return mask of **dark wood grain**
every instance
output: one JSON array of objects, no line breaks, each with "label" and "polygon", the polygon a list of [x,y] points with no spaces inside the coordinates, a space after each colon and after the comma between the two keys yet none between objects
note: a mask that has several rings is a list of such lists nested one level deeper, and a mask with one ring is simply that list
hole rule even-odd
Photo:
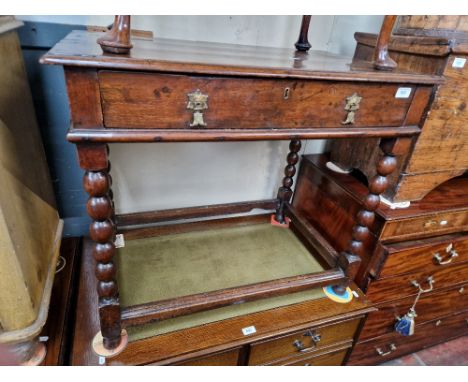
[{"label": "dark wood grain", "polygon": [[[468,334],[468,327],[466,323],[468,316],[468,310],[449,317],[440,319],[440,323],[436,320],[416,326],[414,336],[402,336],[398,333],[385,335],[369,341],[358,343],[354,348],[350,359],[347,365],[375,365],[386,361],[436,344],[441,342],[445,342],[451,339]],[[379,348],[384,352],[389,351],[389,347],[392,343],[396,346],[396,350],[385,356],[378,355],[376,349]]]},{"label": "dark wood grain", "polygon": [[[98,75],[103,105],[104,123],[107,128],[189,129],[193,114],[187,107],[188,94],[198,89],[204,94],[208,95],[208,108],[202,112],[206,125],[205,129],[276,129],[283,128],[288,129],[342,127],[347,113],[345,110],[346,98],[356,93],[363,98],[357,111],[353,127],[402,126],[412,98],[394,98],[399,85],[388,84],[334,83],[332,87],[327,81],[301,81],[297,80],[206,77],[106,71],[100,71]],[[409,85],[415,92],[415,87]],[[372,111],[379,110],[378,114]]]},{"label": "dark wood grain", "polygon": [[[128,56],[104,55],[95,40],[103,34],[84,31],[73,31],[42,58],[41,63],[119,70],[134,70],[179,73],[240,76],[253,76],[262,77],[324,79],[346,81],[380,82],[433,84],[444,82],[440,76],[407,74],[407,72],[394,71],[391,77],[370,67],[363,70],[349,68],[350,58],[317,51],[312,51],[300,58],[294,56],[294,49],[288,49],[176,40],[156,38],[152,40],[133,38],[134,47]],[[296,62],[301,59],[301,66]]]},{"label": "dark wood grain", "polygon": [[48,340],[46,344],[47,350],[46,357],[41,365],[48,366],[61,366],[68,365],[71,346],[76,305],[77,284],[79,275],[79,265],[81,258],[81,240],[78,238],[64,238],[61,243],[60,254],[65,260],[65,266],[60,272],[55,275],[51,298],[50,306],[46,323],[41,333],[41,336],[47,336]]},{"label": "dark wood grain", "polygon": [[[430,321],[443,317],[449,316],[454,312],[463,311],[468,309],[468,283],[433,293],[423,294],[416,306],[417,318],[416,316],[415,321],[418,325]],[[397,300],[386,303],[376,305],[378,311],[369,314],[358,341],[363,341],[380,336],[385,334],[394,332],[394,327],[397,317],[403,317],[413,305],[415,300],[414,296]]]},{"label": "dark wood grain", "polygon": [[272,210],[276,209],[277,199],[271,199],[269,200],[264,200],[223,204],[171,209],[163,210],[124,214],[116,215],[116,222],[118,227],[156,223],[184,219],[200,218],[221,215],[243,213],[252,211],[253,209]]},{"label": "dark wood grain", "polygon": [[103,36],[97,39],[97,42],[101,47],[104,53],[117,54],[127,54],[132,47],[131,41],[130,40],[131,20],[130,16],[126,15],[119,15],[115,17],[114,22],[111,29]]},{"label": "dark wood grain", "polygon": [[149,303],[123,308],[121,316],[124,326],[140,325],[155,321],[172,318],[193,313],[231,305],[235,303],[252,301],[258,299],[287,294],[333,284],[347,282],[348,280],[344,275],[342,270],[338,268],[313,274],[308,274],[296,276],[265,282],[233,288],[187,296],[180,297],[173,299]]},{"label": "dark wood grain", "polygon": [[377,41],[375,49],[373,63],[375,68],[379,70],[392,70],[396,68],[398,64],[389,56],[388,46],[394,25],[396,21],[397,16],[393,15],[385,15],[384,18]]}]

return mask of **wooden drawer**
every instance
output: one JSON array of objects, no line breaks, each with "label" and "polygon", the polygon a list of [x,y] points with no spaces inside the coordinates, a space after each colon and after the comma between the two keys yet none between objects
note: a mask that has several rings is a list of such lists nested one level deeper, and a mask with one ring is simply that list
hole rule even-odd
[{"label": "wooden drawer", "polygon": [[379,275],[379,279],[424,270],[428,272],[433,272],[452,264],[468,262],[468,236],[464,235],[456,236],[452,235],[444,238],[440,238],[438,243],[434,240],[419,241],[414,244],[403,243],[399,243],[395,245],[389,245],[385,246],[387,257],[384,265]]},{"label": "wooden drawer", "polygon": [[307,357],[297,358],[291,359],[280,364],[272,364],[271,366],[279,365],[288,366],[341,366],[348,351],[349,351],[350,347],[334,347],[332,349],[312,355]]},{"label": "wooden drawer", "polygon": [[[416,323],[421,324],[435,319],[438,317],[445,317],[459,311],[468,310],[468,283],[451,289],[433,293],[423,294],[417,304],[416,309],[417,314]],[[415,300],[415,296],[391,302],[384,305],[377,305],[378,311],[369,314],[360,335],[359,340],[361,341],[394,332],[394,325],[396,322],[396,317],[401,317],[405,315],[411,307]]]},{"label": "wooden drawer", "polygon": [[237,366],[238,362],[239,353],[239,349],[229,351],[208,356],[200,358],[191,359],[180,363],[174,364],[176,366]]},{"label": "wooden drawer", "polygon": [[[455,315],[426,323],[421,325],[416,325],[415,334],[411,336],[406,337],[396,333],[383,336],[364,342],[358,343],[354,348],[347,365],[371,365],[378,364],[403,355],[461,336],[468,334],[468,310]],[[378,350],[384,354],[379,355]]]},{"label": "wooden drawer", "polygon": [[356,93],[362,98],[355,116],[353,127],[399,126],[403,124],[416,87],[405,85],[413,90],[408,98],[394,98],[399,86],[394,84],[351,83],[347,82],[331,83],[327,81],[281,80],[211,77],[107,71],[100,71],[98,76],[101,94],[105,127],[117,128],[140,128],[185,129],[189,128],[193,118],[193,111],[187,108],[188,94],[198,90],[208,96],[207,109],[203,110],[203,119],[206,125],[192,128],[226,129],[342,127],[347,114],[345,110],[346,98]]},{"label": "wooden drawer", "polygon": [[415,238],[420,238],[446,234],[454,232],[462,232],[468,229],[468,211],[461,211],[446,213],[441,213],[402,220],[388,221],[383,228],[380,239],[383,241],[389,240],[394,241],[400,241],[409,240]]},{"label": "wooden drawer", "polygon": [[278,338],[261,342],[251,345],[249,361],[249,365],[258,365],[276,362],[276,360],[300,354],[317,351],[333,344],[353,339],[357,328],[360,322],[360,318],[356,319],[343,321],[336,324],[320,327],[315,327]]},{"label": "wooden drawer", "polygon": [[422,271],[391,278],[374,281],[369,284],[366,295],[368,299],[375,303],[399,299],[408,296],[414,295],[418,292],[418,288],[411,283],[415,280],[424,290],[429,288],[428,278],[432,277],[433,281],[433,290],[435,291],[452,286],[458,285],[468,281],[468,262],[460,263],[446,266],[435,271]]}]

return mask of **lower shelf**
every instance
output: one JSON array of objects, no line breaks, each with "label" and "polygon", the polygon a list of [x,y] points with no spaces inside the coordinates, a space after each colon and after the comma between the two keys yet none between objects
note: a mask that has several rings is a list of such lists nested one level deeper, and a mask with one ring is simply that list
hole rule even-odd
[{"label": "lower shelf", "polygon": [[[305,239],[295,228],[295,222],[291,222],[290,226],[280,227],[270,224],[270,215],[261,215],[253,217],[238,217],[199,222],[168,225],[151,229],[135,228],[125,232],[126,247],[119,248],[115,260],[117,264],[123,326],[128,327],[150,323],[262,299],[311,290],[327,285],[334,285],[348,281],[342,269],[330,266],[330,259],[336,259],[336,255],[313,234],[314,241]],[[303,298],[309,298],[315,294],[305,294]],[[255,304],[251,304],[249,310],[255,309]]]}]

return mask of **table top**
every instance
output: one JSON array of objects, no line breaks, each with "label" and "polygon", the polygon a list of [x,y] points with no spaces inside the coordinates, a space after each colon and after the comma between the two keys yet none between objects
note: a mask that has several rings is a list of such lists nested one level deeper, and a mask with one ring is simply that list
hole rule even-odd
[{"label": "table top", "polygon": [[316,79],[346,81],[401,83],[436,84],[443,83],[443,76],[425,75],[403,72],[398,70],[390,72],[374,70],[370,63],[362,61],[351,64],[353,58],[320,51],[299,52],[293,49],[278,48],[168,39],[132,37],[133,48],[128,55],[105,54],[96,41],[104,33],[85,31],[73,31],[58,43],[45,55],[41,58],[41,63],[104,69],[149,71],[156,72],[241,76]]}]

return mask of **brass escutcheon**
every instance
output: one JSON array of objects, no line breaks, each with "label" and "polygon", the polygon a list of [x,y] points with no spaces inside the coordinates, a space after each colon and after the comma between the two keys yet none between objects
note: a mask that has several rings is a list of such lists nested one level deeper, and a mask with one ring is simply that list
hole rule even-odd
[{"label": "brass escutcheon", "polygon": [[193,120],[189,126],[192,127],[202,126],[205,127],[207,126],[203,118],[203,110],[208,109],[208,95],[201,93],[198,88],[195,92],[187,94],[188,100],[187,105],[187,109],[193,110]]},{"label": "brass escutcheon", "polygon": [[356,111],[359,110],[360,105],[360,101],[363,99],[356,93],[354,93],[354,94],[346,98],[346,104],[344,109],[349,112],[348,113],[345,120],[340,123],[344,125],[350,124],[354,124],[355,120],[354,121]]}]

